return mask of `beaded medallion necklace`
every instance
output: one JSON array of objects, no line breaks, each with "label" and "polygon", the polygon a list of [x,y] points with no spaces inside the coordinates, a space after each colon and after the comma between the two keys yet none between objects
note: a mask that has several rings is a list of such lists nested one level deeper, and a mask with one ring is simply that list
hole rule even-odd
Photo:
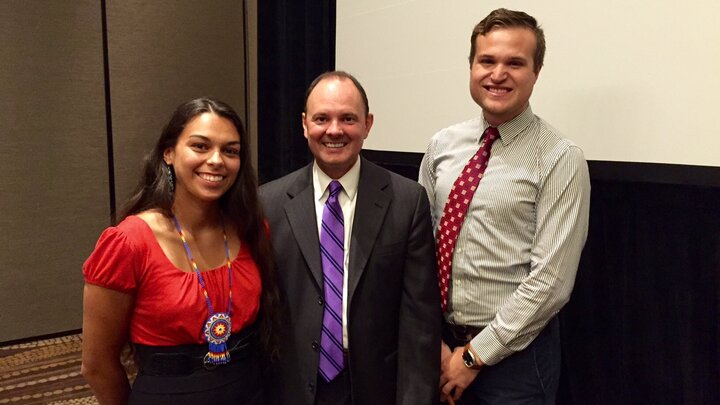
[{"label": "beaded medallion necklace", "polygon": [[226,312],[221,312],[215,313],[207,291],[205,282],[192,255],[189,246],[183,233],[179,222],[175,216],[173,216],[173,221],[183,243],[187,256],[192,268],[196,275],[202,290],[208,309],[209,317],[204,324],[204,333],[205,339],[208,343],[209,351],[204,357],[204,366],[209,369],[219,365],[230,363],[230,354],[227,347],[227,342],[231,333],[232,287],[232,273],[227,236],[226,235],[224,225],[222,227],[228,272],[229,288],[229,293],[228,308]]}]

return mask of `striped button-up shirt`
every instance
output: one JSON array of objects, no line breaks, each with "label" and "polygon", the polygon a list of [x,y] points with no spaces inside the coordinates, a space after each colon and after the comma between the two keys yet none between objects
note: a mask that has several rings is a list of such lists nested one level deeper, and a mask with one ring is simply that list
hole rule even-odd
[{"label": "striped button-up shirt", "polygon": [[[471,202],[459,235],[453,257],[449,308],[445,316],[448,323],[485,327],[470,343],[484,364],[492,365],[528,346],[570,298],[581,253],[587,236],[590,190],[588,169],[582,151],[539,117],[528,107],[522,114],[499,126],[500,139],[493,144],[488,166]],[[421,164],[419,182],[426,188],[432,208],[433,221],[436,230],[455,179],[479,147],[483,132],[490,125],[481,117],[444,128],[433,136]]]}]

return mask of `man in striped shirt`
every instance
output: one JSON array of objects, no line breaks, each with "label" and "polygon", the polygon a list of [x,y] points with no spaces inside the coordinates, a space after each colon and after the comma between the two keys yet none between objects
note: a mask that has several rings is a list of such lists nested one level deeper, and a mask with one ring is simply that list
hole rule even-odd
[{"label": "man in striped shirt", "polygon": [[419,180],[428,192],[436,232],[456,179],[485,140],[483,135],[488,126],[497,128],[500,138],[491,145],[489,162],[473,196],[459,231],[451,258],[448,306],[444,314],[441,387],[443,400],[450,396],[464,404],[487,403],[554,403],[560,374],[560,346],[557,313],[569,300],[588,227],[590,187],[587,165],[581,150],[531,111],[529,99],[542,66],[545,47],[544,34],[534,18],[522,12],[499,9],[492,12],[475,27],[471,36],[470,69],[470,94],[482,110],[482,116],[443,129],[433,136],[421,165]]}]

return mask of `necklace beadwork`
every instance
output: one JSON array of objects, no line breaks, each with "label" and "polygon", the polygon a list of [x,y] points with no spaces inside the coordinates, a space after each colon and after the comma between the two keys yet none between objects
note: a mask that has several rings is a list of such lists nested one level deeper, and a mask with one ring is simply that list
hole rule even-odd
[{"label": "necklace beadwork", "polygon": [[231,316],[232,304],[232,271],[227,237],[223,226],[223,235],[229,284],[229,293],[228,308],[226,312],[219,312],[215,313],[203,278],[193,257],[190,249],[179,222],[175,216],[172,217],[173,221],[182,241],[188,259],[202,289],[208,310],[209,316],[204,325],[203,333],[208,344],[208,352],[204,357],[204,365],[206,369],[211,369],[219,365],[230,363],[230,353],[227,346],[227,342],[230,336],[232,328]]}]

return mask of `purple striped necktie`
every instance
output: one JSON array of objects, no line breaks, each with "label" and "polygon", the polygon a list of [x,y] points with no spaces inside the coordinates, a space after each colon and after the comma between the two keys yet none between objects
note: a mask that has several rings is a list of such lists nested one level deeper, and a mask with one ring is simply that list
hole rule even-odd
[{"label": "purple striped necktie", "polygon": [[344,225],[343,214],[337,198],[343,186],[334,179],[329,186],[329,196],[324,207],[320,237],[321,260],[324,278],[324,290],[325,304],[323,316],[323,324],[320,342],[320,355],[319,370],[323,378],[329,383],[344,369],[342,315],[344,259]]}]

